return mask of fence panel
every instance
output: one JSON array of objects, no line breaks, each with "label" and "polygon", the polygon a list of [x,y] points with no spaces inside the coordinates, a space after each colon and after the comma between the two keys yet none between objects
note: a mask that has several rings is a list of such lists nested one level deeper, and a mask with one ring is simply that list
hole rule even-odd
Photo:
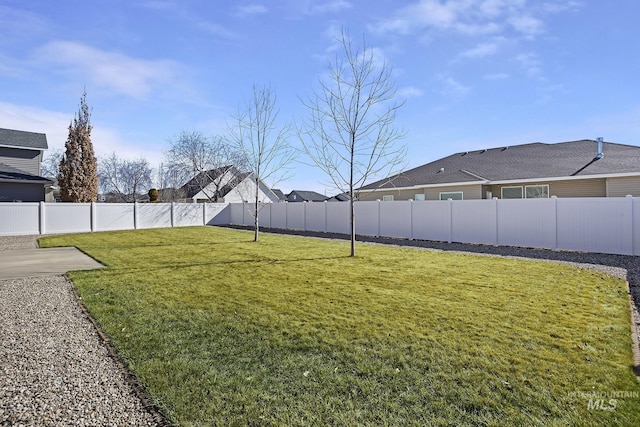
[{"label": "fence panel", "polygon": [[129,230],[134,228],[134,204],[118,203],[110,204],[94,204],[95,222],[95,231]]},{"label": "fence panel", "polygon": [[335,202],[327,203],[327,231],[337,233],[350,234],[350,228],[349,203]]},{"label": "fence panel", "polygon": [[286,209],[287,209],[286,216],[286,228],[292,230],[305,230],[305,212],[307,203],[303,202],[295,202],[293,203],[285,203]]},{"label": "fence panel", "polygon": [[271,205],[271,228],[286,229],[287,227],[287,203],[276,203]]},{"label": "fence panel", "polygon": [[356,220],[356,233],[361,235],[376,236],[380,235],[380,201],[365,201],[355,203],[354,208]]},{"label": "fence panel", "polygon": [[557,199],[551,199],[497,200],[498,230],[498,245],[543,248],[556,249],[556,209],[555,204]]},{"label": "fence panel", "polygon": [[12,203],[0,202],[0,235],[31,235],[40,233],[40,225],[39,221],[40,215],[40,204],[27,202],[23,203]]},{"label": "fence panel", "polygon": [[306,229],[310,231],[322,232],[326,231],[326,220],[327,202],[322,202],[320,203],[308,203],[306,207]]},{"label": "fence panel", "polygon": [[391,202],[380,202],[380,236],[403,238],[412,238],[412,202],[395,201]]},{"label": "fence panel", "polygon": [[91,203],[47,203],[45,210],[45,219],[44,234],[92,232],[91,219]]},{"label": "fence panel", "polygon": [[625,254],[629,255],[633,253],[632,205],[626,198],[585,198],[575,199],[568,198],[564,199],[557,199],[558,243],[558,249],[617,254]]},{"label": "fence panel", "polygon": [[452,241],[457,242],[480,244],[488,244],[493,245],[497,244],[496,237],[496,200],[466,200],[460,201],[454,200],[447,203],[451,203],[452,215]]},{"label": "fence panel", "polygon": [[173,205],[173,215],[174,219],[173,224],[175,227],[182,226],[192,226],[203,225],[204,214],[203,216],[204,203],[182,203]]},{"label": "fence panel", "polygon": [[146,203],[136,205],[137,213],[137,222],[136,227],[140,229],[172,227],[172,222],[171,203]]},{"label": "fence panel", "polygon": [[413,239],[440,241],[450,241],[451,237],[451,206],[450,202],[438,201],[421,201],[413,203]]},{"label": "fence panel", "polygon": [[227,225],[231,224],[231,208],[229,204],[223,203],[216,203],[212,204],[206,204],[206,210],[205,221],[206,225]]},{"label": "fence panel", "polygon": [[244,221],[245,213],[245,208],[243,203],[232,203],[228,206],[230,206],[230,216],[231,224],[238,225],[245,225]]}]

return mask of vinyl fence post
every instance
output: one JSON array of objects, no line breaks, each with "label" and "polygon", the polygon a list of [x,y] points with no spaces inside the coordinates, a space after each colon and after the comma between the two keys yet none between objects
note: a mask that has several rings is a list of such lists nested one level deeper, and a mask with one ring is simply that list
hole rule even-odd
[{"label": "vinyl fence post", "polygon": [[453,210],[453,200],[448,198],[447,202],[449,205],[449,228],[448,243],[450,244],[452,243],[453,227],[453,214],[452,216]]},{"label": "vinyl fence post", "polygon": [[634,218],[633,198],[632,195],[626,195],[626,200],[628,201],[629,209],[630,225],[631,247],[631,256],[636,255],[635,235]]},{"label": "vinyl fence post", "polygon": [[97,221],[97,217],[96,219],[97,214],[96,210],[97,210],[95,202],[91,202],[91,207],[90,211],[91,221],[90,219],[91,225],[91,232],[96,232],[97,230],[97,225],[96,227]]},{"label": "vinyl fence post", "polygon": [[376,237],[380,237],[381,233],[381,200],[379,199],[377,199],[377,232]]},{"label": "vinyl fence post", "polygon": [[495,228],[496,226],[495,233],[495,242],[494,246],[498,246],[499,242],[499,201],[497,197],[494,198],[495,219]]},{"label": "vinyl fence post", "polygon": [[207,220],[206,222],[207,214],[207,203],[203,203],[202,206],[202,220],[203,224],[201,225],[207,225]]},{"label": "vinyl fence post", "polygon": [[554,222],[554,241],[552,249],[553,251],[557,251],[558,249],[558,216],[557,195],[556,197],[555,195],[550,197],[553,199],[553,205],[554,219],[553,224]]},{"label": "vinyl fence post", "polygon": [[414,201],[412,198],[410,201],[410,234],[409,239],[412,240],[413,240],[413,236],[414,218],[414,211],[413,213],[414,207]]},{"label": "vinyl fence post", "polygon": [[327,217],[328,213],[328,203],[325,199],[324,204],[324,232],[327,233],[328,221]]},{"label": "vinyl fence post", "polygon": [[138,202],[134,202],[133,207],[134,209],[133,214],[134,230],[137,230],[139,225],[138,210]]},{"label": "vinyl fence post", "polygon": [[171,202],[170,216],[171,220],[171,226],[172,228],[175,227],[175,202]]},{"label": "vinyl fence post", "polygon": [[43,235],[44,234],[46,234],[46,207],[45,202],[40,202],[39,205],[39,233]]}]

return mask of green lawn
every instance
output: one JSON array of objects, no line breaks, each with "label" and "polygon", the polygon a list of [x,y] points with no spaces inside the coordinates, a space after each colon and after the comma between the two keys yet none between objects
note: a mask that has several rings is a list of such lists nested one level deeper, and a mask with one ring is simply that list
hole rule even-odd
[{"label": "green lawn", "polygon": [[[250,232],[208,227],[194,227],[47,237],[40,241],[41,246],[75,246],[107,265],[107,269],[69,274],[86,304],[156,402],[176,425],[392,425],[640,425],[640,387],[633,374],[628,303],[624,282],[595,272],[557,264],[361,244],[356,258],[348,258],[348,242],[262,234],[260,242],[254,243]],[[589,401],[590,393],[604,394],[605,402]]]}]

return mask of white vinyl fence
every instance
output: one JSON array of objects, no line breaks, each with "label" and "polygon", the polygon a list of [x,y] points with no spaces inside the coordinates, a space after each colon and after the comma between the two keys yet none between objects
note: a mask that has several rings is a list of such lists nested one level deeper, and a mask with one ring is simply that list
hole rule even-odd
[{"label": "white vinyl fence", "polygon": [[[640,255],[640,199],[629,196],[624,198],[562,198],[503,200],[356,202],[356,233],[365,235],[466,243],[543,248],[629,255]],[[58,203],[0,203],[0,235],[52,234],[202,225],[253,225],[250,204],[187,204],[165,203],[154,204]],[[340,202],[318,203],[269,203],[262,206],[259,218],[261,227],[321,232],[349,233],[349,204]]]},{"label": "white vinyl fence", "polygon": [[137,203],[41,203],[0,203],[0,235],[24,235],[90,232],[203,225],[222,225],[230,223],[229,210],[227,205],[217,204]]},{"label": "white vinyl fence", "polygon": [[[640,255],[640,199],[629,196],[622,198],[554,198],[544,199],[440,201],[387,201],[355,202],[356,234],[365,235],[465,243],[527,247],[631,255]],[[260,212],[259,220],[262,227],[322,232],[349,233],[349,222],[348,203],[327,202],[323,203],[287,203],[265,204]],[[253,219],[247,207],[242,204],[230,204],[230,223],[238,225],[253,225]]]}]

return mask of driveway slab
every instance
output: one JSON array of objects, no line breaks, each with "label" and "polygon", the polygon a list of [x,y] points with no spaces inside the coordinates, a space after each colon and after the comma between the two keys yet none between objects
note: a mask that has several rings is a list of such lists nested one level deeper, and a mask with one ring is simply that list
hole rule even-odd
[{"label": "driveway slab", "polygon": [[73,247],[65,247],[61,248],[25,249],[0,251],[0,280],[12,279],[28,277],[54,275],[60,275],[72,270],[87,270],[91,269],[104,268],[104,266],[90,257]]}]

